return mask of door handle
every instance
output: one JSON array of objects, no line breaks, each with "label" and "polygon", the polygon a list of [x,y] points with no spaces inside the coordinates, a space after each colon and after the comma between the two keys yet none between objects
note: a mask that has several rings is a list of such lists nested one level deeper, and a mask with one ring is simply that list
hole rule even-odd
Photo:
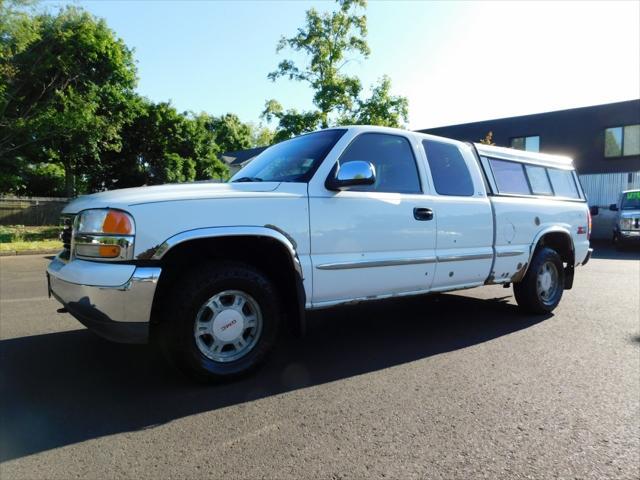
[{"label": "door handle", "polygon": [[419,208],[417,207],[413,209],[413,214],[415,219],[421,221],[425,221],[432,220],[433,218],[433,211],[429,208]]}]

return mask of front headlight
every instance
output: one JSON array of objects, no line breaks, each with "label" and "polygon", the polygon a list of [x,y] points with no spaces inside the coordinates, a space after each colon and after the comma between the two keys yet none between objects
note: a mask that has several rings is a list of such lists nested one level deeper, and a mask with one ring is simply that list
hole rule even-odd
[{"label": "front headlight", "polygon": [[633,220],[632,218],[620,218],[618,223],[620,230],[632,230]]},{"label": "front headlight", "polygon": [[84,211],[77,215],[74,223],[72,248],[74,256],[81,258],[112,260],[131,260],[133,256],[133,248],[135,232],[135,225],[132,217],[124,211],[111,209],[92,209]]}]

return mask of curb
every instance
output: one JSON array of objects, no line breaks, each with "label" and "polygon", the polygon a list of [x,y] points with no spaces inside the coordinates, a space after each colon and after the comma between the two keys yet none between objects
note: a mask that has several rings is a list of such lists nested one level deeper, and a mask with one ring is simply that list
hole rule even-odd
[{"label": "curb", "polygon": [[56,254],[60,252],[60,249],[45,249],[43,250],[36,250],[14,251],[6,251],[0,252],[0,257],[20,256],[29,255]]}]

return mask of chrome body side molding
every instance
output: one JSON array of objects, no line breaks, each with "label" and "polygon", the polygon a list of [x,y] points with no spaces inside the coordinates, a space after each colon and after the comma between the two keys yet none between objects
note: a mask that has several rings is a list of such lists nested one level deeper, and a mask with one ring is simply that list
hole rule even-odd
[{"label": "chrome body side molding", "polygon": [[428,264],[436,262],[436,257],[420,257],[418,258],[395,259],[381,260],[366,260],[347,262],[336,262],[317,265],[316,268],[322,270],[337,270],[346,269],[367,268],[393,266],[419,264]]},{"label": "chrome body side molding", "polygon": [[461,254],[441,256],[437,256],[438,263],[453,262],[461,261],[476,260],[493,258],[493,253],[485,253],[483,254]]},{"label": "chrome body side molding", "polygon": [[520,250],[514,250],[512,251],[501,251],[497,252],[497,257],[506,257],[519,256],[527,253],[526,251]]}]

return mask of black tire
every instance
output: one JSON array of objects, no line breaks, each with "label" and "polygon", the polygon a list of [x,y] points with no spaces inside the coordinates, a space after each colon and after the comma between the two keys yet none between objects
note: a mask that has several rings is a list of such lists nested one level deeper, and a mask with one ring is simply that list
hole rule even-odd
[{"label": "black tire", "polygon": [[[279,300],[275,287],[263,273],[249,265],[235,262],[212,262],[184,272],[173,288],[164,320],[158,332],[158,338],[161,349],[170,362],[185,374],[199,381],[208,382],[232,379],[249,373],[264,361],[277,343],[281,320]],[[237,291],[249,296],[255,301],[261,314],[261,329],[252,348],[241,357],[230,361],[217,361],[206,356],[198,345],[194,333],[196,321],[202,307],[208,300],[225,291]],[[215,315],[211,314],[211,321],[213,325]]]},{"label": "black tire", "polygon": [[[553,311],[560,302],[564,288],[564,270],[561,258],[555,250],[546,247],[540,249],[535,253],[530,266],[522,281],[513,284],[514,292],[517,303],[523,309],[528,312],[538,314],[547,314]],[[554,267],[557,273],[557,279],[555,289],[545,298],[544,294],[539,293],[538,286],[538,276],[543,268],[550,268]]]},{"label": "black tire", "polygon": [[624,246],[617,232],[614,232],[612,241],[614,248],[618,251],[622,251]]}]

